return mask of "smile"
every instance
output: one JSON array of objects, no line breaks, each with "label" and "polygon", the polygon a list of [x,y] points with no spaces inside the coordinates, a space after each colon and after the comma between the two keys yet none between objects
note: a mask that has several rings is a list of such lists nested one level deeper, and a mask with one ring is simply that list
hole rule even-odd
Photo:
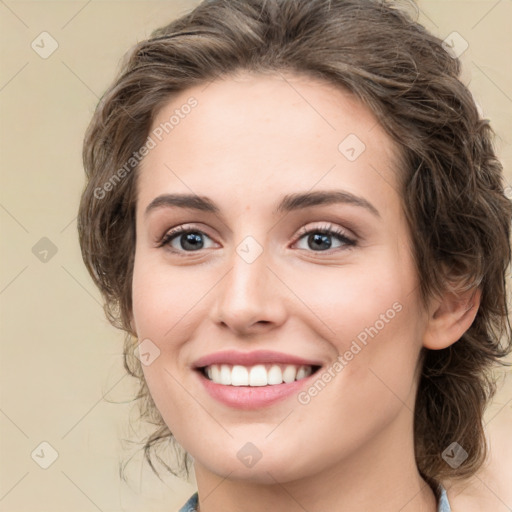
[{"label": "smile", "polygon": [[222,404],[236,409],[251,410],[267,407],[290,397],[297,396],[301,389],[310,384],[314,374],[318,372],[325,363],[316,359],[308,360],[291,354],[287,354],[270,351],[259,350],[250,352],[224,351],[208,355],[196,360],[192,367],[202,386],[209,396]]}]

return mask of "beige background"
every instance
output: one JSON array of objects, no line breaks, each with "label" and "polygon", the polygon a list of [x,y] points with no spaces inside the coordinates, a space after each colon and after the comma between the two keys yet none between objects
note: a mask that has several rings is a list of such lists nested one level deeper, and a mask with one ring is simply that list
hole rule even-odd
[{"label": "beige background", "polygon": [[[0,472],[0,510],[21,512],[166,511],[176,510],[194,490],[194,485],[170,477],[162,484],[143,463],[139,452],[129,465],[130,485],[119,482],[117,463],[124,447],[124,458],[136,452],[136,445],[120,440],[133,437],[128,419],[137,417],[129,401],[135,388],[122,369],[121,352],[122,334],[109,326],[103,314],[99,297],[81,261],[76,232],[76,212],[83,181],[80,152],[83,134],[99,96],[111,81],[121,56],[131,45],[149,35],[154,28],[197,5],[199,1],[24,1],[0,0],[1,31],[0,119],[1,176],[0,205],[1,253],[0,292],[1,319]],[[498,151],[507,169],[507,179],[512,185],[512,71],[510,67],[512,7],[511,0],[451,1],[425,0],[420,2],[420,21],[442,38],[456,30],[470,45],[462,57],[465,67],[464,76],[484,114],[491,119],[498,134]],[[470,482],[450,489],[455,511],[472,509],[499,512],[512,510],[512,493],[504,478],[512,481],[510,464],[506,470],[505,459],[512,460],[510,437],[512,421],[512,379],[507,377],[487,415],[487,426],[494,450],[491,465]],[[59,43],[56,51],[44,60],[30,45],[45,30]],[[37,242],[40,251],[49,248],[46,236],[58,251],[43,262],[31,251]],[[35,463],[49,461],[51,449],[38,446],[45,440],[59,455],[47,470]]]}]

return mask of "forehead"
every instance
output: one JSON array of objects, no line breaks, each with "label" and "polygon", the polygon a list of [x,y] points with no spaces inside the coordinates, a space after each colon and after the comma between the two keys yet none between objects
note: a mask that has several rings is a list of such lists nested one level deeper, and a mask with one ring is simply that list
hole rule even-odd
[{"label": "forehead", "polygon": [[190,88],[173,97],[159,110],[152,123],[150,134],[156,145],[142,161],[138,185],[140,202],[148,204],[156,194],[172,190],[202,194],[216,190],[234,201],[233,192],[250,193],[253,199],[300,188],[308,190],[318,184],[321,188],[338,187],[342,183],[349,192],[360,192],[360,188],[395,188],[398,149],[384,131],[371,111],[349,92],[326,82],[303,75],[289,74],[241,74]]}]

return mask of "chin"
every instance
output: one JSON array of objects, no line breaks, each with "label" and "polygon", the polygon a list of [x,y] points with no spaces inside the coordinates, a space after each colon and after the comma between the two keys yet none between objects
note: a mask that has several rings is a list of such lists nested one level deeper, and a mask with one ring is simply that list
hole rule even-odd
[{"label": "chin", "polygon": [[[296,449],[291,453],[261,453],[261,458],[256,460],[257,455],[255,449],[252,460],[250,453],[253,448],[246,446],[245,451],[238,449],[234,457],[232,451],[205,454],[205,457],[194,457],[194,462],[197,472],[197,466],[203,466],[206,470],[224,478],[229,476],[229,480],[236,480],[255,484],[270,485],[298,480],[310,476],[314,464],[313,460],[309,465],[303,452],[297,453]],[[300,467],[294,464],[300,462]],[[296,459],[300,455],[300,461]]]}]

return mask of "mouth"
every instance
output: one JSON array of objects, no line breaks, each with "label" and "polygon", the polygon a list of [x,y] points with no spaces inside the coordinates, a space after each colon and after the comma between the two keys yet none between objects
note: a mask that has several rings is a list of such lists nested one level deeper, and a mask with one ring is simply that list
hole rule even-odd
[{"label": "mouth", "polygon": [[217,401],[232,408],[250,410],[269,406],[290,397],[297,396],[301,389],[311,383],[314,376],[321,369],[323,364],[319,361],[311,361],[291,355],[267,351],[256,351],[248,353],[229,351],[225,351],[204,357],[195,362],[193,369],[207,393]]}]

